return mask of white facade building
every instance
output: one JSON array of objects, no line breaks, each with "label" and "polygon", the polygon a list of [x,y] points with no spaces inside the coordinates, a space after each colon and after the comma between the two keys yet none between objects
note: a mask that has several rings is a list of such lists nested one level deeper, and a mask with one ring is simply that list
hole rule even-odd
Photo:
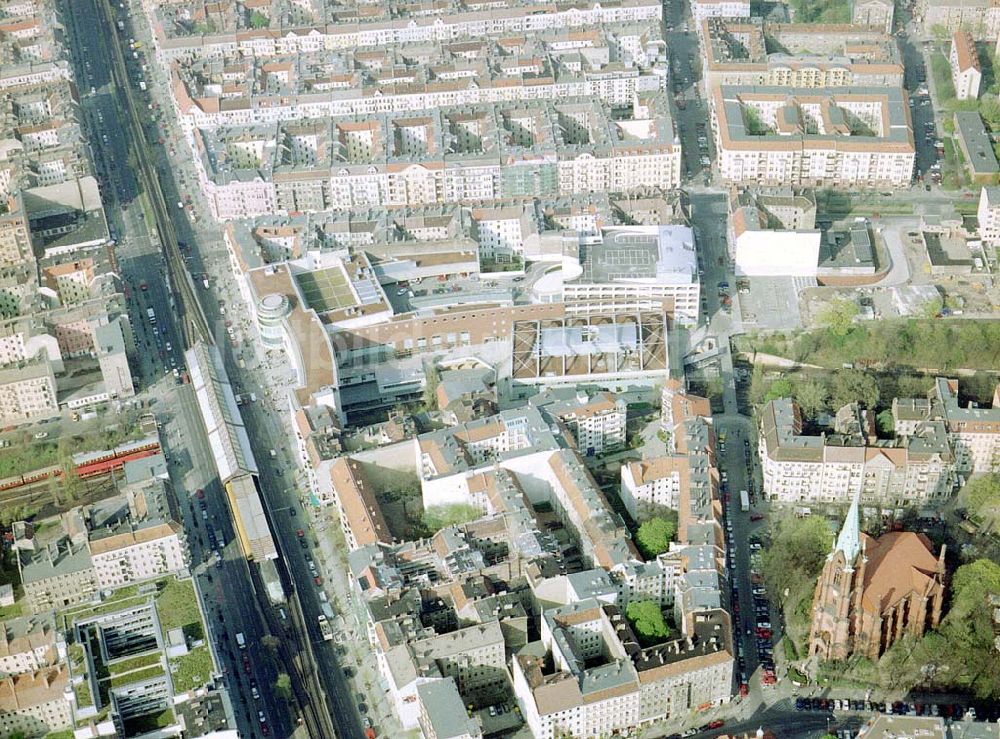
[{"label": "white facade building", "polygon": [[698,275],[697,251],[694,232],[690,227],[678,225],[657,226],[626,226],[606,228],[597,237],[582,237],[565,245],[562,269],[547,276],[535,288],[551,295],[559,295],[571,307],[597,305],[611,307],[618,310],[655,309],[672,302],[673,319],[684,324],[692,324],[698,321],[701,284]]},{"label": "white facade building", "polygon": [[977,213],[979,228],[979,236],[986,246],[1000,246],[1000,187],[995,186],[981,187],[979,203]]},{"label": "white facade building", "polygon": [[692,16],[696,25],[700,25],[701,21],[710,17],[733,17],[737,18],[750,17],[750,0],[692,0],[691,5]]},{"label": "white facade building", "polygon": [[830,88],[824,89],[719,85],[711,93],[711,110],[721,176],[726,182],[737,185],[868,187],[907,187],[911,183],[915,158],[914,136],[907,103],[900,88]]},{"label": "white facade building", "polygon": [[953,34],[949,58],[956,99],[961,100],[973,100],[978,99],[982,77],[981,68],[973,38],[968,32],[960,31]]},{"label": "white facade building", "polygon": [[183,531],[179,524],[171,522],[158,524],[128,532],[91,540],[90,550],[99,588],[115,588],[133,582],[149,579],[182,570],[189,565]]}]

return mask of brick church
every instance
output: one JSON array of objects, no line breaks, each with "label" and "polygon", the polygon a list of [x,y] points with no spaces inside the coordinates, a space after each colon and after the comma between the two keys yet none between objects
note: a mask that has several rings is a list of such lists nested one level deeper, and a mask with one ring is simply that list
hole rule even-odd
[{"label": "brick church", "polygon": [[935,557],[930,540],[923,533],[891,532],[874,539],[860,531],[859,496],[855,496],[833,550],[828,556],[815,591],[809,642],[809,655],[825,660],[842,660],[857,653],[874,661],[906,633],[918,636],[939,624],[943,604],[945,571],[944,549]]}]

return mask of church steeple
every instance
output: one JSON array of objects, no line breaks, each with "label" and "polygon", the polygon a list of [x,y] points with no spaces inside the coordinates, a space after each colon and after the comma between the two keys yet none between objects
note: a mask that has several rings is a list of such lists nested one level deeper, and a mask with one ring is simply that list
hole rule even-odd
[{"label": "church steeple", "polygon": [[860,535],[860,519],[859,515],[860,489],[855,495],[853,499],[842,528],[837,539],[833,554],[840,550],[844,553],[847,566],[852,567],[861,548]]}]

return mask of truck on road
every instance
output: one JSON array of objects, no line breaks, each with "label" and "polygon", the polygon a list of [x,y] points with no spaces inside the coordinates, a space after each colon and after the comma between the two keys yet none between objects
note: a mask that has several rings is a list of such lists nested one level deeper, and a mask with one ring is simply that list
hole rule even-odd
[{"label": "truck on road", "polygon": [[323,639],[330,642],[334,637],[332,628],[326,616],[322,614],[318,616],[318,622]]},{"label": "truck on road", "polygon": [[238,646],[240,650],[246,649],[246,641],[243,632],[237,632],[235,636]]},{"label": "truck on road", "polygon": [[750,506],[749,495],[747,490],[740,490],[741,510],[745,512],[750,510]]}]

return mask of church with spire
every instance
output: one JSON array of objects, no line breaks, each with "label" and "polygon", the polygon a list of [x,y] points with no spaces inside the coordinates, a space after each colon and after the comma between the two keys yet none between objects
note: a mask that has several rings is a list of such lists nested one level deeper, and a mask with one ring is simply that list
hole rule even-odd
[{"label": "church with spire", "polygon": [[824,660],[843,660],[857,653],[875,661],[897,640],[907,633],[917,636],[939,625],[944,597],[945,579],[944,546],[935,557],[932,544],[925,534],[909,532],[889,532],[875,539],[860,531],[859,495],[855,495],[832,551],[827,557],[814,594],[809,642],[809,655]]}]

